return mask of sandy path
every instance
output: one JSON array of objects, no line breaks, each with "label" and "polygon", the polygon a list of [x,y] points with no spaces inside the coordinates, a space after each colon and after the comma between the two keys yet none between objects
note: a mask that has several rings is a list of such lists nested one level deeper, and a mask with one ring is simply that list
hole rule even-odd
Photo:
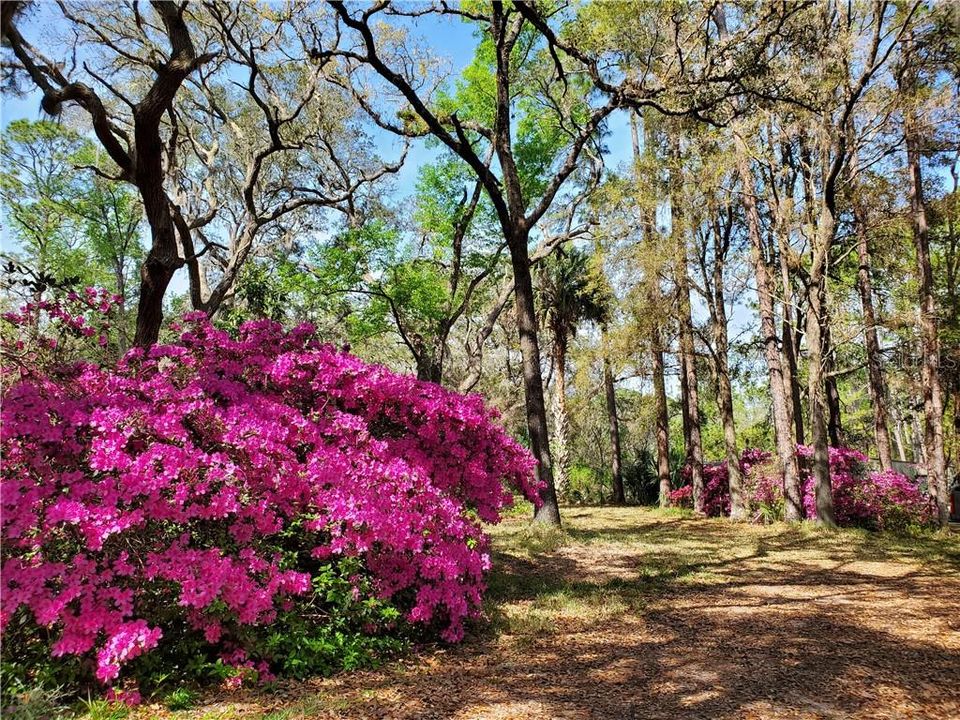
[{"label": "sandy path", "polygon": [[498,571],[492,582],[491,622],[457,648],[430,649],[379,670],[284,686],[278,695],[252,693],[215,699],[188,715],[206,720],[259,717],[281,720],[300,718],[921,718],[960,718],[960,536],[916,543],[855,533],[823,534],[807,528],[733,526],[725,522],[666,517],[638,509],[568,510],[567,539],[561,547],[533,555],[527,554],[520,521],[497,529]]}]

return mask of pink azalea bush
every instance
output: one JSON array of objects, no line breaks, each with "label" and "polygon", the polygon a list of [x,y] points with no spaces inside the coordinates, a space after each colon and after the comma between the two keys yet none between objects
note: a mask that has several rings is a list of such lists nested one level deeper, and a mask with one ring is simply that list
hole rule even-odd
[{"label": "pink azalea bush", "polygon": [[[246,323],[235,338],[214,328],[201,313],[187,316],[178,342],[129,351],[113,368],[82,364],[45,373],[24,371],[4,392],[2,414],[2,606],[0,622],[5,648],[42,646],[55,658],[77,657],[104,684],[115,684],[128,664],[144,661],[185,638],[231,665],[266,671],[280,656],[303,657],[311,634],[328,639],[321,649],[342,654],[344,649],[330,645],[348,611],[363,619],[362,633],[390,632],[397,622],[437,630],[446,641],[461,639],[466,619],[478,614],[491,557],[479,521],[496,522],[515,491],[537,501],[532,457],[495,422],[495,416],[477,396],[466,397],[365,362],[317,342],[306,324],[288,331],[269,321]],[[276,629],[296,622],[296,648]],[[370,607],[397,608],[394,613],[364,614]]]},{"label": "pink azalea bush", "polygon": [[[861,452],[850,448],[829,448],[829,460],[834,509],[839,524],[860,526],[872,529],[902,529],[910,525],[928,525],[934,520],[934,507],[929,497],[909,478],[897,472],[868,472],[868,457]],[[803,488],[803,500],[805,515],[812,518],[816,516],[815,485],[807,469],[802,471]],[[812,458],[813,450],[812,446],[798,445],[797,454],[802,459]]]},{"label": "pink azalea bush", "polygon": [[[728,470],[725,462],[704,463],[704,512],[709,517],[715,517],[729,515],[731,506],[729,488]],[[691,467],[685,466],[681,471],[681,479],[685,484],[669,493],[670,505],[693,508],[692,477]],[[739,462],[741,471],[745,477],[749,476],[751,469],[756,465],[766,463],[770,455],[763,450],[748,449],[743,452]]]},{"label": "pink azalea bush", "polygon": [[[724,463],[707,463],[703,467],[704,483],[703,493],[704,497],[704,511],[706,515],[712,517],[730,514],[730,500],[727,477],[727,470]],[[680,477],[685,484],[670,492],[669,497],[672,506],[693,508],[692,472],[689,464],[681,470]]]},{"label": "pink azalea bush", "polygon": [[91,287],[86,289],[64,291],[62,298],[40,297],[23,305],[16,311],[3,313],[0,329],[2,335],[5,374],[24,372],[30,374],[42,368],[60,367],[77,361],[82,357],[108,361],[116,359],[110,344],[111,326],[123,298],[104,289]]},{"label": "pink azalea bush", "polygon": [[[840,525],[882,530],[888,529],[901,530],[909,526],[923,526],[931,523],[934,517],[932,503],[915,482],[897,472],[872,472],[868,470],[868,459],[862,452],[849,448],[829,448],[830,471],[835,513]],[[770,452],[754,449],[746,449],[740,459],[748,512],[754,521],[764,521],[782,517],[784,502],[783,498],[782,475],[776,472]],[[704,491],[705,509],[708,516],[728,515],[730,510],[729,483],[726,462],[717,462],[704,465]],[[796,453],[801,461],[801,478],[805,518],[816,518],[815,486],[806,462],[812,455],[812,447],[798,444]],[[681,507],[693,507],[691,485],[685,485],[670,494],[671,503]],[[689,478],[689,469],[684,469],[682,477]]]}]

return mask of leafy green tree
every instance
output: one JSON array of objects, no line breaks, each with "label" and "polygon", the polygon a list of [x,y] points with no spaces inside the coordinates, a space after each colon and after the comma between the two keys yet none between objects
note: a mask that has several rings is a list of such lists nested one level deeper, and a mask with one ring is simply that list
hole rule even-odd
[{"label": "leafy green tree", "polygon": [[127,346],[126,305],[135,295],[134,273],[143,255],[140,234],[142,211],[138,199],[129,188],[86,169],[96,163],[96,149],[92,142],[65,127],[49,121],[32,122],[19,120],[9,124],[0,137],[0,156],[4,165],[0,175],[0,191],[6,220],[19,249],[10,253],[12,258],[40,276],[46,275],[60,282],[67,280],[109,288],[120,297],[116,326],[121,346]]},{"label": "leafy green tree", "polygon": [[82,224],[71,210],[86,192],[82,175],[75,168],[86,144],[80,136],[51,122],[33,122],[18,120],[7,126],[0,137],[0,156],[3,162],[0,183],[6,225],[20,249],[9,254],[38,273],[50,275],[58,280],[74,277],[81,281],[94,282],[96,278],[83,243]]},{"label": "leafy green tree", "polygon": [[540,306],[544,325],[549,329],[552,340],[552,356],[554,380],[553,409],[553,444],[555,464],[555,480],[558,493],[563,494],[566,488],[570,470],[569,439],[569,422],[566,409],[566,388],[567,361],[569,342],[576,334],[579,324],[584,321],[602,321],[608,312],[605,300],[591,270],[589,254],[575,248],[561,249],[543,263],[538,274]]}]

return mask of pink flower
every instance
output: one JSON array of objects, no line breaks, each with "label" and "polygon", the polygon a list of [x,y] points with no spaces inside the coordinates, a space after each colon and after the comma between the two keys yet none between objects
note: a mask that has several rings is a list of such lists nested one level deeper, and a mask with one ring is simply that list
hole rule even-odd
[{"label": "pink flower", "polygon": [[115,688],[110,688],[105,695],[105,699],[111,702],[120,703],[130,707],[139,706],[142,702],[142,697],[138,689],[123,689],[119,690]]},{"label": "pink flower", "polygon": [[[459,640],[466,620],[479,614],[491,558],[479,521],[496,522],[516,491],[536,502],[539,490],[532,456],[503,429],[477,396],[465,397],[318,344],[309,325],[288,332],[269,321],[245,324],[234,338],[212,326],[202,312],[186,316],[179,342],[130,352],[114,366],[85,366],[66,374],[30,373],[5,386],[2,409],[0,525],[5,556],[0,583],[4,623],[22,608],[50,631],[52,655],[94,655],[98,680],[112,684],[127,665],[185,627],[201,641],[230,652],[237,665],[269,678],[268,658],[252,657],[235,644],[275,622],[280,611],[295,613],[315,601],[313,571],[319,561],[334,567],[350,560],[360,568],[349,577],[352,598],[394,601],[410,621],[436,625],[446,640]],[[77,329],[101,326],[53,307],[64,322]],[[98,292],[78,296],[78,302],[102,303],[106,296]]]}]

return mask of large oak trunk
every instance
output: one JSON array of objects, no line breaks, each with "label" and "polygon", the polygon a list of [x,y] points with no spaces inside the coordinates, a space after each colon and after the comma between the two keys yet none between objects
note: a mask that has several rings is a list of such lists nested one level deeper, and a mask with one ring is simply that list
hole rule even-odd
[{"label": "large oak trunk", "polygon": [[511,259],[515,285],[514,290],[517,320],[521,352],[527,426],[531,450],[537,461],[537,477],[543,486],[540,493],[541,505],[535,512],[534,521],[555,525],[561,524],[549,445],[546,409],[544,397],[533,290],[528,253],[526,233],[514,230],[510,238]]},{"label": "large oak trunk", "polygon": [[184,263],[179,254],[169,199],[163,187],[162,151],[158,129],[155,124],[144,122],[138,113],[136,135],[138,160],[134,180],[143,201],[144,213],[150,226],[152,239],[151,247],[141,267],[141,278],[134,346],[149,347],[157,342],[163,319],[163,299],[174,272]]}]

